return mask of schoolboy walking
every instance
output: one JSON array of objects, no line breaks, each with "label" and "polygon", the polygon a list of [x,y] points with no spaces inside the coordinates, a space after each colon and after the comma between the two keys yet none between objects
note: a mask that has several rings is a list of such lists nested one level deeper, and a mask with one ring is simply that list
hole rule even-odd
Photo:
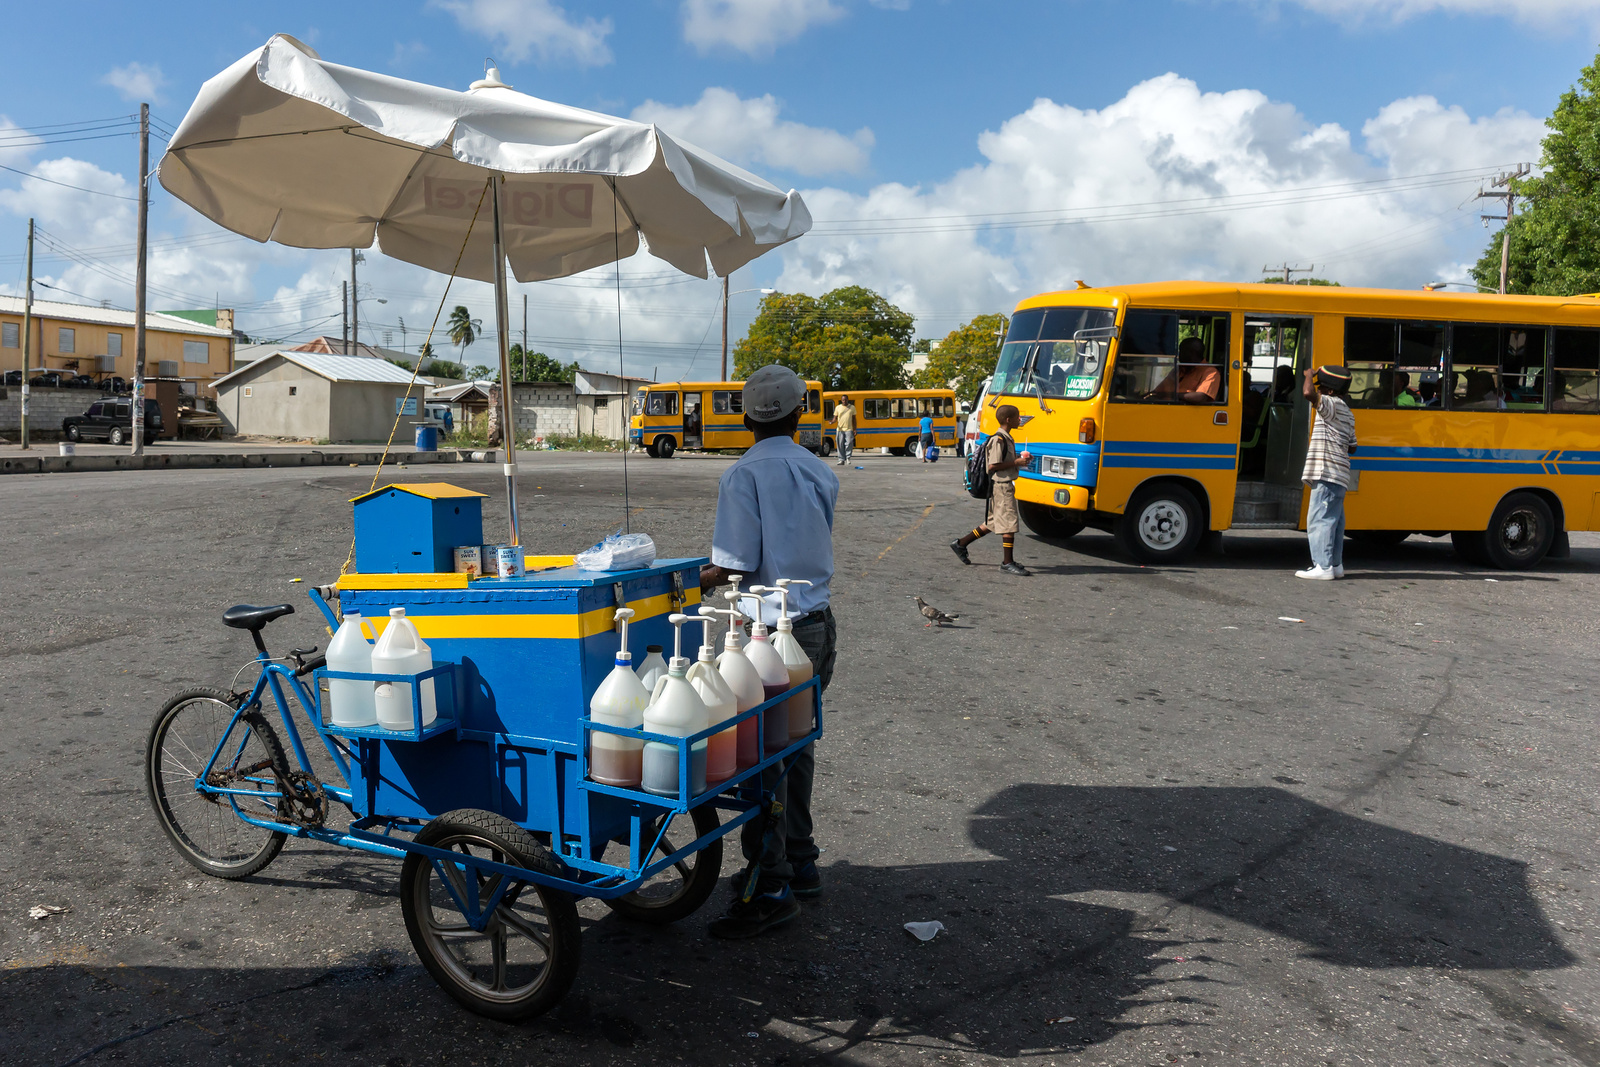
[{"label": "schoolboy walking", "polygon": [[1295,572],[1297,577],[1310,580],[1333,580],[1343,577],[1344,501],[1350,479],[1350,457],[1357,449],[1354,419],[1347,402],[1351,374],[1344,366],[1331,365],[1304,372],[1303,392],[1314,407],[1316,415],[1301,480],[1312,487],[1306,524],[1313,567]]},{"label": "schoolboy walking", "polygon": [[965,535],[951,542],[950,547],[964,564],[971,565],[968,548],[974,541],[990,533],[999,533],[1002,539],[1003,559],[1000,570],[1006,573],[1021,576],[1029,576],[1030,572],[1013,559],[1015,536],[1020,525],[1014,485],[1016,471],[1028,465],[1033,457],[1028,452],[1017,454],[1012,432],[1021,424],[1020,413],[1014,405],[1005,404],[995,409],[999,430],[985,444],[985,463],[991,478],[991,488],[985,521]]}]

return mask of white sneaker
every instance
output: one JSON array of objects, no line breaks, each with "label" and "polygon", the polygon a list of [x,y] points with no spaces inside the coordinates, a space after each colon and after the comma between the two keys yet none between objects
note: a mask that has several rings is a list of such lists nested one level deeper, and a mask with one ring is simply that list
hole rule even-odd
[{"label": "white sneaker", "polygon": [[1341,565],[1336,565],[1333,569],[1333,577],[1336,579],[1342,579],[1345,575],[1345,568]]},{"label": "white sneaker", "polygon": [[1333,570],[1315,566],[1294,573],[1297,578],[1312,580],[1333,580],[1339,575]]}]

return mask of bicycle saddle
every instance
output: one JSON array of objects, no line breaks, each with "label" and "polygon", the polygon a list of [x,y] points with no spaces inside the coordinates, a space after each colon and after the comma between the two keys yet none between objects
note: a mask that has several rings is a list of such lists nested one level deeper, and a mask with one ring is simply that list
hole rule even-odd
[{"label": "bicycle saddle", "polygon": [[294,613],[294,608],[290,603],[270,606],[256,606],[241,604],[229,608],[223,614],[223,622],[230,627],[258,631],[271,621],[282,616]]}]

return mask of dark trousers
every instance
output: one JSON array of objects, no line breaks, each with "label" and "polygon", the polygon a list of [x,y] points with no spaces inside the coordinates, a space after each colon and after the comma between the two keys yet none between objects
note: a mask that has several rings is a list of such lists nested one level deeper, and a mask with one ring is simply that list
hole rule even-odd
[{"label": "dark trousers", "polygon": [[[776,766],[761,773],[762,790],[770,791],[783,806],[781,823],[769,837],[762,832],[764,820],[758,817],[745,824],[741,833],[742,850],[746,860],[759,859],[761,874],[759,892],[776,892],[789,882],[796,869],[816,860],[820,853],[814,841],[811,802],[815,766],[813,745],[809,745],[786,761],[783,775]],[[836,622],[829,607],[820,619],[795,626],[793,635],[810,660],[824,693],[830,683],[836,660]]]}]

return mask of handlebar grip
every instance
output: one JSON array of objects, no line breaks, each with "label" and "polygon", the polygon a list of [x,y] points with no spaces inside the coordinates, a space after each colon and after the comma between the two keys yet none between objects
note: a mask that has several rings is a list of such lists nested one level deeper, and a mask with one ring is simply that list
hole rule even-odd
[{"label": "handlebar grip", "polygon": [[313,659],[307,661],[294,672],[296,677],[303,676],[325,666],[326,662],[326,656],[318,656]]}]

